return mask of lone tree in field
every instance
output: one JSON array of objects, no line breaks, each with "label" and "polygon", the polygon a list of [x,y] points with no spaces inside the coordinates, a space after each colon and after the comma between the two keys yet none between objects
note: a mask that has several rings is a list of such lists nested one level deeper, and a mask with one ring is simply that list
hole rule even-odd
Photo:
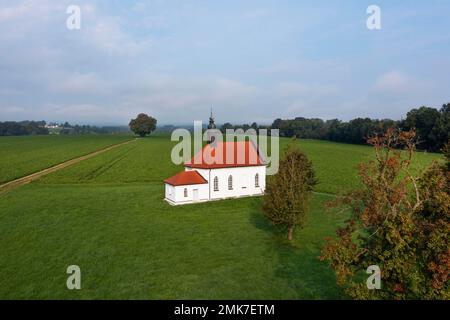
[{"label": "lone tree in field", "polygon": [[136,119],[132,119],[129,124],[130,129],[136,134],[137,134],[142,137],[143,137],[149,134],[155,130],[157,121],[156,119],[143,113],[140,113],[137,117]]},{"label": "lone tree in field", "polygon": [[[434,163],[419,177],[415,177],[410,170],[415,147],[415,131],[403,132],[390,129],[383,135],[372,137],[367,141],[374,146],[374,159],[360,165],[361,187],[337,199],[332,205],[343,205],[351,208],[351,216],[344,226],[338,229],[336,239],[328,239],[322,251],[321,259],[329,261],[336,274],[338,284],[342,286],[351,297],[358,299],[450,299],[449,283],[450,259],[450,177],[448,148],[446,164]],[[377,290],[368,290],[366,282],[368,275],[361,277],[370,265],[378,265],[381,273],[381,288]],[[398,150],[401,146],[405,151]]]},{"label": "lone tree in field", "polygon": [[285,158],[280,161],[280,165],[278,173],[269,180],[267,184],[263,201],[263,211],[265,216],[275,225],[281,225],[286,227],[289,241],[293,240],[293,234],[295,227],[303,227],[309,208],[309,202],[313,187],[317,183],[311,160],[310,162],[305,154],[295,147],[291,145],[285,150]]}]

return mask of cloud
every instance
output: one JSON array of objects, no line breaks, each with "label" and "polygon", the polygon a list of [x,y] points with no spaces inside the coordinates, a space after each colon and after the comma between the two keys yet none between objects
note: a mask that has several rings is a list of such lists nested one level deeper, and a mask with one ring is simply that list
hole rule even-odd
[{"label": "cloud", "polygon": [[145,52],[145,51],[150,49],[153,43],[152,39],[147,39],[139,40],[135,39],[124,31],[120,24],[120,21],[113,19],[107,19],[99,19],[101,22],[96,23],[94,27],[90,29],[86,33],[86,38],[91,45],[100,49],[109,55],[114,55],[134,57]]},{"label": "cloud", "polygon": [[411,98],[422,99],[427,96],[432,95],[435,88],[436,87],[430,79],[422,78],[417,78],[396,70],[392,70],[383,74],[378,77],[369,92],[369,96],[375,96],[377,95],[382,98],[389,99],[406,99]]},{"label": "cloud", "polygon": [[25,115],[27,111],[26,108],[21,107],[17,106],[1,106],[0,104],[0,116],[6,120],[11,118],[15,118],[18,115]]},{"label": "cloud", "polygon": [[51,85],[50,90],[58,93],[77,94],[103,94],[107,92],[109,87],[110,83],[101,78],[96,74],[92,72],[83,74],[78,72],[75,72],[71,74],[66,74],[61,80]]},{"label": "cloud", "polygon": [[397,93],[403,93],[407,92],[412,89],[414,90],[418,84],[418,82],[404,74],[400,72],[396,71],[391,71],[382,75],[377,79],[373,89],[378,92]]},{"label": "cloud", "polygon": [[110,122],[115,122],[119,119],[124,117],[129,116],[127,112],[123,110],[113,109],[104,106],[89,104],[73,104],[75,105],[56,106],[52,106],[47,109],[52,110],[54,120],[55,119],[63,119],[68,116],[83,122],[92,123],[94,119],[101,119],[101,121],[105,123]]},{"label": "cloud", "polygon": [[124,124],[124,122],[118,122],[119,120],[130,119],[136,113],[120,107],[111,108],[111,106],[105,106],[93,104],[73,104],[63,105],[51,103],[46,104],[38,107],[8,106],[4,106],[0,105],[0,113],[1,121],[12,120],[17,121],[30,119],[37,120],[58,121],[60,122],[65,121],[88,124],[103,123],[120,123]]},{"label": "cloud", "polygon": [[29,11],[31,7],[31,3],[30,2],[26,2],[17,6],[0,8],[0,22],[3,23],[16,18],[22,16]]},{"label": "cloud", "polygon": [[294,82],[284,82],[277,85],[275,92],[280,96],[285,97],[295,97],[304,96],[315,97],[335,95],[339,93],[340,91],[339,87],[335,84],[306,83]]},{"label": "cloud", "polygon": [[220,113],[220,109],[229,111],[237,108],[248,107],[259,93],[258,88],[232,79],[219,77],[182,77],[174,75],[160,74],[150,74],[142,78],[135,78],[138,86],[129,88],[124,95],[124,104],[128,106],[139,106],[144,109],[150,110],[156,114],[163,116],[164,114],[178,112],[178,116],[184,114],[190,117],[204,117],[211,106],[215,107],[216,111]]},{"label": "cloud", "polygon": [[[436,105],[448,100],[448,75],[450,71],[450,61],[447,43],[427,42],[431,35],[445,40],[448,19],[434,19],[432,24],[410,23],[408,29],[385,28],[379,33],[367,33],[362,22],[360,30],[340,26],[358,25],[360,21],[348,21],[361,13],[351,5],[342,17],[335,4],[309,6],[302,3],[230,2],[224,3],[170,2],[161,0],[139,1],[134,3],[79,0],[82,16],[81,30],[66,30],[66,9],[72,0],[3,0],[0,5],[0,119],[39,119],[78,122],[110,122],[125,123],[141,111],[155,115],[161,123],[179,123],[206,118],[210,107],[214,107],[218,122],[234,122],[271,121],[278,117],[304,116],[330,118],[337,117],[347,119],[358,116],[400,117],[410,108],[421,104]],[[407,51],[403,39],[404,33],[428,45]],[[331,20],[322,17],[329,12],[334,12]],[[414,33],[416,24],[421,26],[419,35]]]}]

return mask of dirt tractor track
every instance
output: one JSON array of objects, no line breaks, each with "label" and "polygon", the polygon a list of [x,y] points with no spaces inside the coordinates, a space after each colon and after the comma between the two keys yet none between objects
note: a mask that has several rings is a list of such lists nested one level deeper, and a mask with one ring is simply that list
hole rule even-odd
[{"label": "dirt tractor track", "polygon": [[134,139],[110,146],[76,158],[63,162],[53,166],[34,173],[11,181],[5,183],[0,185],[0,195],[8,192],[16,188],[29,183],[38,179],[46,175],[67,167],[80,162],[96,156],[100,154],[111,150],[129,143],[136,141],[136,139]]}]

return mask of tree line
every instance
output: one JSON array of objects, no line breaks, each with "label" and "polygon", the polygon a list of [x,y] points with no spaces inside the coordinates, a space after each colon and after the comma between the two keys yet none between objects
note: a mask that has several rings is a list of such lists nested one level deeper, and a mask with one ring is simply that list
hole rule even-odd
[{"label": "tree line", "polygon": [[125,132],[130,132],[127,126],[108,126],[100,127],[88,125],[71,125],[70,123],[66,122],[62,124],[53,124],[55,127],[49,129],[46,125],[46,121],[26,121],[18,121],[20,122],[12,121],[0,122],[0,136],[12,136],[35,135],[47,135],[51,133],[55,133],[65,135],[94,134],[107,134]]},{"label": "tree line", "polygon": [[59,129],[59,134],[65,135],[69,135],[92,134],[107,134],[123,132],[129,132],[128,128],[124,126],[118,126],[100,127],[88,125],[72,125],[67,122],[62,125],[60,131]]},{"label": "tree line", "polygon": [[378,134],[382,134],[389,128],[396,128],[402,130],[408,130],[415,129],[418,137],[417,148],[422,150],[435,151],[440,151],[450,137],[450,103],[446,103],[439,109],[424,106],[419,108],[410,110],[407,114],[405,119],[397,121],[389,119],[382,119],[358,118],[345,122],[337,119],[327,120],[300,117],[285,120],[277,119],[272,123],[271,128],[278,129],[281,137],[292,137],[312,139],[318,139],[357,144],[363,144],[367,143],[367,137]]},{"label": "tree line", "polygon": [[22,121],[18,122],[12,121],[7,121],[5,122],[0,122],[0,136],[10,136],[33,135],[42,135],[49,134],[49,130],[45,126],[45,121]]},{"label": "tree line", "polygon": [[254,130],[263,129],[268,129],[272,128],[269,126],[265,126],[259,125],[255,122],[254,122],[251,124],[234,125],[228,122],[225,122],[220,128],[221,132],[224,134],[225,134],[227,129],[234,129],[232,130],[242,129],[245,131],[249,129],[256,129]]}]

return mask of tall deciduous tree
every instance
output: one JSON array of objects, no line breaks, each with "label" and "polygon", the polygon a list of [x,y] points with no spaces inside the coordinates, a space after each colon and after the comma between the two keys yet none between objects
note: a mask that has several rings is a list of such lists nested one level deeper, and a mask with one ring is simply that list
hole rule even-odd
[{"label": "tall deciduous tree", "polygon": [[140,113],[137,117],[136,119],[132,119],[129,124],[130,128],[134,133],[139,135],[142,137],[149,134],[155,130],[157,121],[156,119],[143,113]]},{"label": "tall deciduous tree", "polygon": [[407,130],[414,129],[417,131],[418,139],[418,147],[429,150],[434,151],[439,151],[446,142],[446,140],[442,141],[443,142],[439,141],[439,134],[437,126],[440,120],[441,114],[438,109],[423,106],[419,108],[409,111],[403,124],[403,128]]},{"label": "tall deciduous tree", "polygon": [[[410,171],[415,145],[415,131],[403,132],[390,129],[383,135],[372,137],[368,142],[374,146],[375,159],[360,165],[360,175],[362,182],[362,187],[339,198],[333,205],[348,205],[351,210],[351,217],[343,227],[337,230],[337,239],[328,239],[322,251],[321,259],[329,261],[336,274],[338,283],[344,287],[350,296],[360,299],[396,299],[449,298],[448,277],[450,256],[449,255],[449,207],[450,200],[448,167],[434,163],[421,177],[415,177]],[[381,271],[381,290],[368,290],[365,280],[361,281],[360,275],[371,265],[378,265]],[[403,146],[407,152],[397,150],[398,146]]]},{"label": "tall deciduous tree", "polygon": [[288,235],[288,240],[292,240],[295,227],[303,227],[309,208],[309,202],[313,187],[317,182],[313,168],[312,163],[302,151],[290,144],[286,150],[284,159],[281,160],[279,170],[277,174],[268,180],[263,201],[263,211],[265,216],[275,225],[282,225],[286,227]]},{"label": "tall deciduous tree", "polygon": [[423,201],[423,205],[417,216],[417,245],[416,254],[419,258],[420,266],[423,266],[422,283],[420,294],[420,298],[433,299],[450,299],[450,286],[449,282],[450,266],[450,141],[443,149],[447,162],[443,164],[435,162],[426,170],[419,180],[419,188]]}]

